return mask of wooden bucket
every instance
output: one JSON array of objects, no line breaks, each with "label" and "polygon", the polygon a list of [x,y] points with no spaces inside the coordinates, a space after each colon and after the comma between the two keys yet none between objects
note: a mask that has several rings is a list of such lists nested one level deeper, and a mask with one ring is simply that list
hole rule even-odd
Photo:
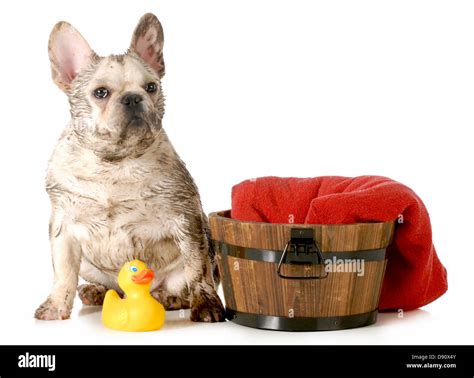
[{"label": "wooden bucket", "polygon": [[211,234],[216,251],[226,304],[226,318],[234,322],[246,326],[266,329],[296,331],[336,330],[370,325],[376,322],[378,304],[386,265],[386,248],[391,242],[394,230],[394,222],[362,223],[343,225],[314,225],[276,224],[238,221],[230,218],[230,210],[209,214]]}]

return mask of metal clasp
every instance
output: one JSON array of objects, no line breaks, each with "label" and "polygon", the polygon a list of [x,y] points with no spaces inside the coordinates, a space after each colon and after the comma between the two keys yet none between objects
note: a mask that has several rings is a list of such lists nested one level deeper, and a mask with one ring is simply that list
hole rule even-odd
[{"label": "metal clasp", "polygon": [[[327,279],[328,273],[325,268],[325,262],[319,247],[314,239],[314,230],[311,228],[291,228],[291,236],[284,249],[280,260],[277,267],[277,273],[281,278],[288,279]],[[281,273],[281,267],[283,263],[287,264],[304,265],[319,265],[323,264],[325,275],[321,276],[311,276],[307,277],[303,276],[286,276]]]}]

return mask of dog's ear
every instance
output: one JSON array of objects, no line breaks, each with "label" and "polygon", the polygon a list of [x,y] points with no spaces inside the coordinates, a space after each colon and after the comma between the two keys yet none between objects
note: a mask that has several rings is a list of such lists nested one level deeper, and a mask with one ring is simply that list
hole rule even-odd
[{"label": "dog's ear", "polygon": [[50,35],[48,47],[49,56],[51,64],[52,78],[59,88],[66,92],[70,89],[70,84],[75,78],[88,64],[95,54],[86,41],[81,35],[73,26],[66,22],[62,21],[55,25]]},{"label": "dog's ear", "polygon": [[141,17],[137,26],[136,27],[131,40],[130,50],[137,54],[154,70],[155,70],[161,79],[165,73],[165,68],[163,56],[163,42],[164,44],[163,30],[161,24],[156,16],[150,13],[148,13]]}]

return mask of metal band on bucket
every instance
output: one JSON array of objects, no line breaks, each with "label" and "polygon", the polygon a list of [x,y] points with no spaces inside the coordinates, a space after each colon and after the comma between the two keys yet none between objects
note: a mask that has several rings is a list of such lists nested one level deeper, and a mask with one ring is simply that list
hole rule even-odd
[{"label": "metal band on bucket", "polygon": [[378,310],[375,310],[367,313],[343,316],[323,317],[293,317],[295,318],[276,316],[272,316],[257,314],[245,313],[226,308],[226,318],[231,321],[244,326],[263,329],[285,331],[318,331],[339,330],[360,327],[370,325],[376,322]]},{"label": "metal band on bucket", "polygon": [[[284,251],[249,248],[232,245],[219,241],[214,241],[217,250],[221,252],[224,255],[250,260],[274,263],[279,263]],[[323,258],[326,259],[333,259],[334,257],[337,259],[355,259],[369,261],[380,261],[385,259],[386,255],[386,251],[385,247],[380,249],[343,252],[322,252]]]}]

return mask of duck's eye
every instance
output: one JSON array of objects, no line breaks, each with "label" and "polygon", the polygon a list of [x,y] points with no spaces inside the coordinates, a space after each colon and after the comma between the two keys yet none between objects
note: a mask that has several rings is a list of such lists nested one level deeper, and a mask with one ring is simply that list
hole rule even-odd
[{"label": "duck's eye", "polygon": [[100,87],[96,89],[95,88],[94,93],[93,91],[95,97],[99,99],[103,99],[107,97],[109,93],[108,89],[107,89],[103,87]]},{"label": "duck's eye", "polygon": [[156,83],[152,82],[151,82],[149,83],[145,86],[145,88],[146,92],[151,93],[152,93],[156,92],[157,88],[157,87]]},{"label": "duck's eye", "polygon": [[130,268],[131,271],[135,273],[139,270],[138,269],[136,266],[132,265]]}]

